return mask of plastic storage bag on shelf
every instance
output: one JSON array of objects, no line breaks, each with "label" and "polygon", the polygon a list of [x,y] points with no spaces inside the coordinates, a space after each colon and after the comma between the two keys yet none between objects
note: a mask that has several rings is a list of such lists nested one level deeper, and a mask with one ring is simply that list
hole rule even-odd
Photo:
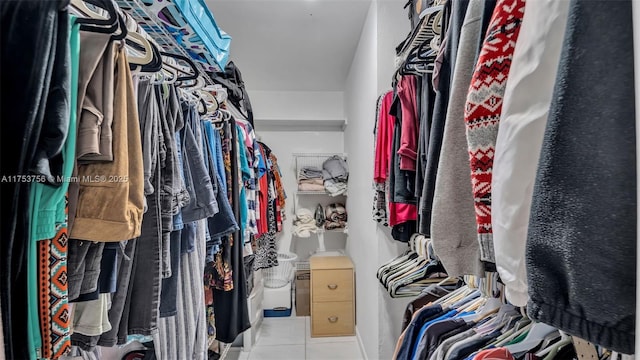
[{"label": "plastic storage bag on shelf", "polygon": [[184,37],[185,47],[191,52],[198,49],[201,43],[210,51],[206,52],[195,52],[200,55],[206,56],[211,55],[215,56],[214,61],[224,70],[228,61],[231,38],[232,37],[218,27],[213,16],[207,7],[206,3],[202,0],[174,0],[176,5],[191,26],[195,33]]}]

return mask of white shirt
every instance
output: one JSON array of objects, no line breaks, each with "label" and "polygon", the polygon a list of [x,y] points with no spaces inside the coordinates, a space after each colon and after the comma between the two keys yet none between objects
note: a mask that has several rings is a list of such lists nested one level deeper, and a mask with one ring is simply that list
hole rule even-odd
[{"label": "white shirt", "polygon": [[570,0],[528,0],[526,4],[525,11],[506,87],[493,167],[492,189],[492,215],[493,237],[497,269],[503,282],[505,283],[507,300],[517,306],[526,306],[528,299],[525,253],[533,188],[558,67],[567,20]]}]

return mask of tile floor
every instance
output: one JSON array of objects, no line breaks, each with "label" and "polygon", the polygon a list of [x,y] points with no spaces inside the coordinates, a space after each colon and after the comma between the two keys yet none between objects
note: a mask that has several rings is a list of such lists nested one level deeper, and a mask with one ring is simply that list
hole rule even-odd
[{"label": "tile floor", "polygon": [[283,318],[265,318],[260,329],[256,343],[249,352],[244,352],[237,348],[232,348],[227,357],[228,360],[347,360],[363,360],[357,340],[355,336],[348,337],[310,338],[310,317],[290,317]]}]

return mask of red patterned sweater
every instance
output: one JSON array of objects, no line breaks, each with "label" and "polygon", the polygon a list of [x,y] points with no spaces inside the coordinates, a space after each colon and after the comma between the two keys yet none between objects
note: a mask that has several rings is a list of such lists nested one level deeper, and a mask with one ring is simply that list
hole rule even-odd
[{"label": "red patterned sweater", "polygon": [[502,101],[514,51],[524,13],[525,5],[525,0],[498,0],[487,31],[471,82],[465,106],[465,116],[466,132],[470,161],[473,195],[474,193],[478,236],[481,252],[481,260],[495,262],[492,237],[491,212],[491,189],[493,160],[495,152],[495,146],[502,107]]}]

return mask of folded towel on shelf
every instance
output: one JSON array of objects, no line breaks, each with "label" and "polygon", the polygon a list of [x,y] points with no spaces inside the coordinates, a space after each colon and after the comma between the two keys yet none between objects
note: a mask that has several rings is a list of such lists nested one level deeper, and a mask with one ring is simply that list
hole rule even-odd
[{"label": "folded towel on shelf", "polygon": [[327,193],[331,196],[337,196],[341,195],[346,194],[347,190],[347,183],[342,181],[328,180],[327,179],[324,183],[324,187]]},{"label": "folded towel on shelf", "polygon": [[325,224],[325,229],[328,230],[342,229],[346,228],[347,223],[345,221],[335,222],[331,222],[327,221]]},{"label": "folded towel on shelf", "polygon": [[305,223],[303,224],[299,224],[293,228],[293,234],[299,237],[305,238],[309,238],[311,235],[311,233],[316,233],[318,229],[314,222],[310,224]]},{"label": "folded towel on shelf", "polygon": [[297,182],[300,184],[309,184],[324,185],[324,182],[322,178],[316,178],[312,179],[302,179]]},{"label": "folded towel on shelf", "polygon": [[330,230],[341,228],[345,228],[347,224],[347,213],[344,204],[339,203],[335,203],[329,205],[325,207],[325,229]]},{"label": "folded towel on shelf", "polygon": [[348,221],[347,220],[347,215],[345,214],[333,213],[330,215],[331,216],[325,219],[329,221],[332,222]]},{"label": "folded towel on shelf", "polygon": [[307,238],[311,236],[311,233],[315,233],[318,229],[314,215],[310,210],[304,209],[299,209],[296,214],[296,218],[293,222],[294,226],[292,230],[294,235]]},{"label": "folded towel on shelf", "polygon": [[320,169],[316,167],[312,166],[303,166],[299,171],[298,176],[298,180],[306,179],[310,179],[323,178],[323,171]]},{"label": "folded towel on shelf", "polygon": [[305,183],[300,183],[298,186],[298,190],[303,191],[312,191],[325,192],[325,186],[321,184]]}]

